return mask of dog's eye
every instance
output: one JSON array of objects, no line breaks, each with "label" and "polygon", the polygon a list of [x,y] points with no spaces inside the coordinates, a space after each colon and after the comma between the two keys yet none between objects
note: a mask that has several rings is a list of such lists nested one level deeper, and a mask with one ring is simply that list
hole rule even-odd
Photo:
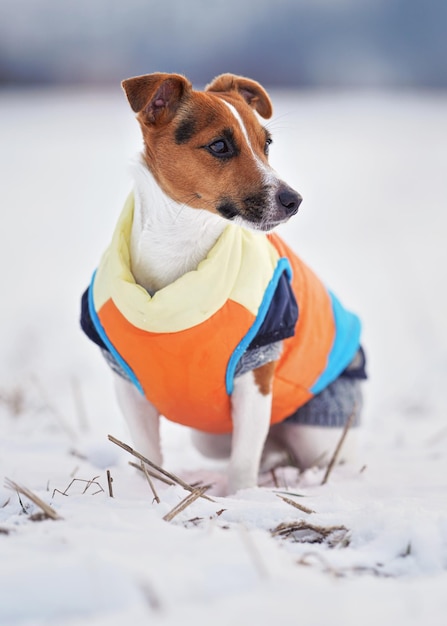
[{"label": "dog's eye", "polygon": [[207,146],[207,148],[212,155],[219,157],[229,157],[233,155],[233,151],[231,147],[226,140],[217,140]]},{"label": "dog's eye", "polygon": [[264,152],[267,157],[269,153],[269,148],[273,141],[270,137],[266,139],[264,147]]}]

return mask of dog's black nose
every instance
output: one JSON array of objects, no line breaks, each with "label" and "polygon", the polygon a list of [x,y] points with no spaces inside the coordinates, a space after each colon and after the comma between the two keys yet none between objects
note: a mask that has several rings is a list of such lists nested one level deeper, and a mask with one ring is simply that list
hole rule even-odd
[{"label": "dog's black nose", "polygon": [[297,212],[300,205],[302,201],[302,196],[295,191],[289,187],[284,186],[279,189],[277,194],[277,198],[281,206],[284,207],[286,213],[289,217],[293,215]]}]

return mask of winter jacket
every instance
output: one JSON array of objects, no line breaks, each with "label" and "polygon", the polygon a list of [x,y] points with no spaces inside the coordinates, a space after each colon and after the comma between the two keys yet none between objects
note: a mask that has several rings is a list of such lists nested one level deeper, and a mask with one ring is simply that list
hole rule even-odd
[{"label": "winter jacket", "polygon": [[134,204],[130,196],[121,215],[110,246],[104,255],[83,300],[81,324],[87,335],[108,352],[109,359],[167,419],[210,433],[223,433],[232,431],[230,403],[234,380],[242,361],[250,354],[267,355],[271,346],[282,342],[282,349],[274,373],[271,424],[281,422],[337,378],[351,362],[360,347],[360,323],[358,317],[344,309],[338,300],[278,236],[252,232],[230,223],[206,257],[195,270],[187,273],[152,296],[136,283],[131,271],[129,246]]}]

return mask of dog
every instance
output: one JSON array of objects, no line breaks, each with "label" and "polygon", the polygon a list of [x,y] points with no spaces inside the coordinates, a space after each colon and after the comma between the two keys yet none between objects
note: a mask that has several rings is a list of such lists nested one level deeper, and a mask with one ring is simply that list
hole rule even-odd
[{"label": "dog", "polygon": [[[348,419],[358,424],[362,402],[361,381],[365,376],[365,357],[360,342],[360,320],[347,310],[273,230],[296,214],[303,198],[279,177],[268,161],[271,133],[260,121],[272,116],[272,103],[265,89],[257,81],[227,73],[217,77],[202,91],[195,91],[187,78],[177,74],[154,73],[123,80],[122,87],[141,128],[144,148],[134,168],[135,186],[126,203],[111,242],[82,299],[81,325],[86,335],[99,346],[115,373],[117,397],[136,448],[154,463],[162,464],[159,426],[160,416],[191,427],[195,446],[205,455],[216,458],[228,457],[228,494],[257,485],[259,471],[280,462],[291,462],[302,469],[327,463]],[[339,460],[353,459],[356,427],[350,430]]]}]

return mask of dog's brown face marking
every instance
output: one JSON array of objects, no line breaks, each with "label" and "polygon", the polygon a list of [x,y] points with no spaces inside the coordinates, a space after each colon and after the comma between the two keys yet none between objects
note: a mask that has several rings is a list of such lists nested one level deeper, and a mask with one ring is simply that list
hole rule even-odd
[{"label": "dog's brown face marking", "polygon": [[144,140],[144,157],[149,168],[164,192],[178,202],[219,214],[224,217],[263,230],[269,230],[297,212],[302,197],[279,179],[268,163],[268,149],[271,142],[271,135],[259,122],[254,111],[264,117],[270,117],[272,109],[268,95],[257,82],[231,75],[224,75],[216,79],[202,92],[194,91],[190,83],[183,76],[166,74],[151,74],[122,82],[127,96],[141,126]]},{"label": "dog's brown face marking", "polygon": [[192,117],[190,116],[180,121],[175,130],[175,142],[179,145],[186,143],[193,137],[196,131],[197,121]]}]

